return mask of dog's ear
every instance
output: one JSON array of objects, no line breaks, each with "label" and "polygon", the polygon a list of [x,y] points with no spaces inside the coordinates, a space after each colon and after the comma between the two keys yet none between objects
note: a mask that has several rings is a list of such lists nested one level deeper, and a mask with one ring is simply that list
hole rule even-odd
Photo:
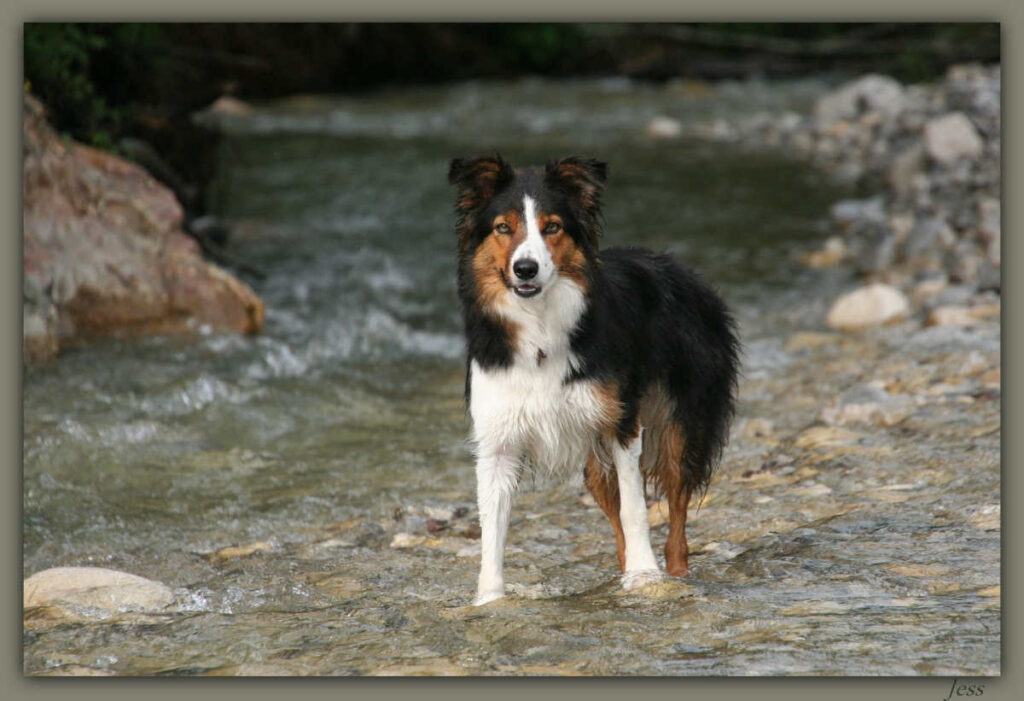
[{"label": "dog's ear", "polygon": [[486,203],[513,179],[513,169],[498,155],[475,158],[456,158],[451,161],[448,171],[448,182],[457,187],[456,210],[464,214],[474,210]]},{"label": "dog's ear", "polygon": [[607,182],[608,174],[608,165],[598,160],[569,157],[551,161],[546,164],[545,179],[548,185],[565,193],[568,197],[577,217],[585,227],[595,243],[599,233],[600,196]]}]

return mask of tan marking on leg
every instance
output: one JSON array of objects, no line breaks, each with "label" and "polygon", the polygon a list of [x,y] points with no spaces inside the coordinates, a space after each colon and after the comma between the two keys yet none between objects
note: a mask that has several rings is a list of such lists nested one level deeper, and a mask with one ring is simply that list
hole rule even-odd
[{"label": "tan marking on leg", "polygon": [[618,483],[614,471],[614,467],[606,468],[601,465],[595,454],[591,453],[587,461],[585,469],[585,481],[588,489],[611,522],[615,533],[617,554],[621,572],[625,570],[625,538],[619,514],[620,506]]},{"label": "tan marking on leg", "polygon": [[686,486],[683,473],[682,456],[685,443],[685,439],[678,427],[674,424],[663,429],[657,469],[669,508],[669,531],[665,545],[666,569],[671,576],[685,576],[688,568],[688,547],[685,533],[688,506],[691,496],[691,488]]}]

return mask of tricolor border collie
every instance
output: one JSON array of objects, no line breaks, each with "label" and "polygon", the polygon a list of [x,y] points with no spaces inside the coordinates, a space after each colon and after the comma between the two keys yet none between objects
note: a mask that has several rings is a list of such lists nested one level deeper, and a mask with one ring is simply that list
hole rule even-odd
[{"label": "tricolor border collie", "polygon": [[458,291],[463,307],[467,347],[466,392],[476,456],[477,491],[481,530],[481,566],[474,604],[480,605],[504,596],[503,557],[512,498],[522,471],[530,466],[557,471],[583,469],[586,485],[613,525],[624,589],[632,589],[662,576],[650,544],[644,485],[660,487],[669,505],[669,530],[664,550],[667,573],[679,577],[687,573],[686,517],[691,494],[706,487],[725,444],[734,407],[739,347],[732,318],[719,296],[700,278],[665,255],[634,247],[599,248],[600,196],[608,177],[605,163],[573,157],[547,163],[546,167],[514,169],[499,156],[452,160],[447,177],[457,190]]}]

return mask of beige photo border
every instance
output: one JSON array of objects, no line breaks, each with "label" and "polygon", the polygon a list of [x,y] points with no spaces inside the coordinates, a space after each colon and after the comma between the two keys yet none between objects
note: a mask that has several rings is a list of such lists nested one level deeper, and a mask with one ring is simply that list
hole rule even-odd
[{"label": "beige photo border", "polygon": [[[146,699],[215,698],[225,701],[278,701],[282,696],[318,699],[403,698],[412,701],[539,698],[560,696],[597,701],[640,695],[647,701],[680,701],[746,699],[773,701],[917,700],[940,701],[949,695],[950,678],[629,678],[519,679],[504,677],[461,679],[300,679],[34,678],[22,674],[21,568],[22,422],[21,388],[20,153],[22,26],[25,21],[62,20],[163,21],[656,21],[996,21],[1002,23],[1004,193],[1020,184],[1021,151],[1016,126],[1021,123],[1020,61],[1014,38],[1020,38],[1024,4],[1018,0],[928,1],[863,0],[851,5],[830,5],[814,0],[703,0],[697,1],[645,0],[557,3],[529,0],[494,5],[457,0],[296,0],[286,3],[257,0],[241,3],[178,0],[174,3],[144,4],[134,0],[52,1],[11,0],[2,7],[0,95],[5,95],[0,143],[5,181],[0,193],[8,233],[0,238],[3,247],[0,304],[0,327],[3,331],[0,395],[4,400],[0,442],[4,448],[5,493],[3,552],[8,574],[3,577],[0,689],[7,699]],[[984,699],[1009,699],[1024,677],[1013,653],[1021,629],[1016,601],[1002,600],[1002,677],[984,679]],[[1018,355],[1020,326],[1010,310],[1019,309],[1019,290],[1013,275],[1003,275],[1005,360]],[[1022,481],[1012,473],[1021,452],[1019,435],[1012,430],[1003,441],[1003,500],[1011,502]],[[1013,235],[1020,218],[1012,199],[1002,207],[1004,271],[1021,263],[1022,252]],[[1019,417],[1020,390],[1015,362],[1004,368],[1003,425],[1014,425],[1013,417]],[[1009,594],[1019,580],[1020,558],[1011,547],[1003,548],[1003,574]],[[1003,533],[1017,534],[1019,524],[1013,508],[1003,512]]]}]

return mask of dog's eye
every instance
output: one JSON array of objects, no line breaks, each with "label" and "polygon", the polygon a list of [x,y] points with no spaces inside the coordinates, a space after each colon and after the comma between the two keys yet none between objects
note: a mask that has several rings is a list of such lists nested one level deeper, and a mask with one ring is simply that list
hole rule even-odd
[{"label": "dog's eye", "polygon": [[553,221],[547,224],[544,229],[542,233],[545,234],[555,234],[562,230],[562,226],[558,223]]},{"label": "dog's eye", "polygon": [[510,234],[512,230],[510,226],[503,222],[495,225],[495,231],[501,234]]}]

